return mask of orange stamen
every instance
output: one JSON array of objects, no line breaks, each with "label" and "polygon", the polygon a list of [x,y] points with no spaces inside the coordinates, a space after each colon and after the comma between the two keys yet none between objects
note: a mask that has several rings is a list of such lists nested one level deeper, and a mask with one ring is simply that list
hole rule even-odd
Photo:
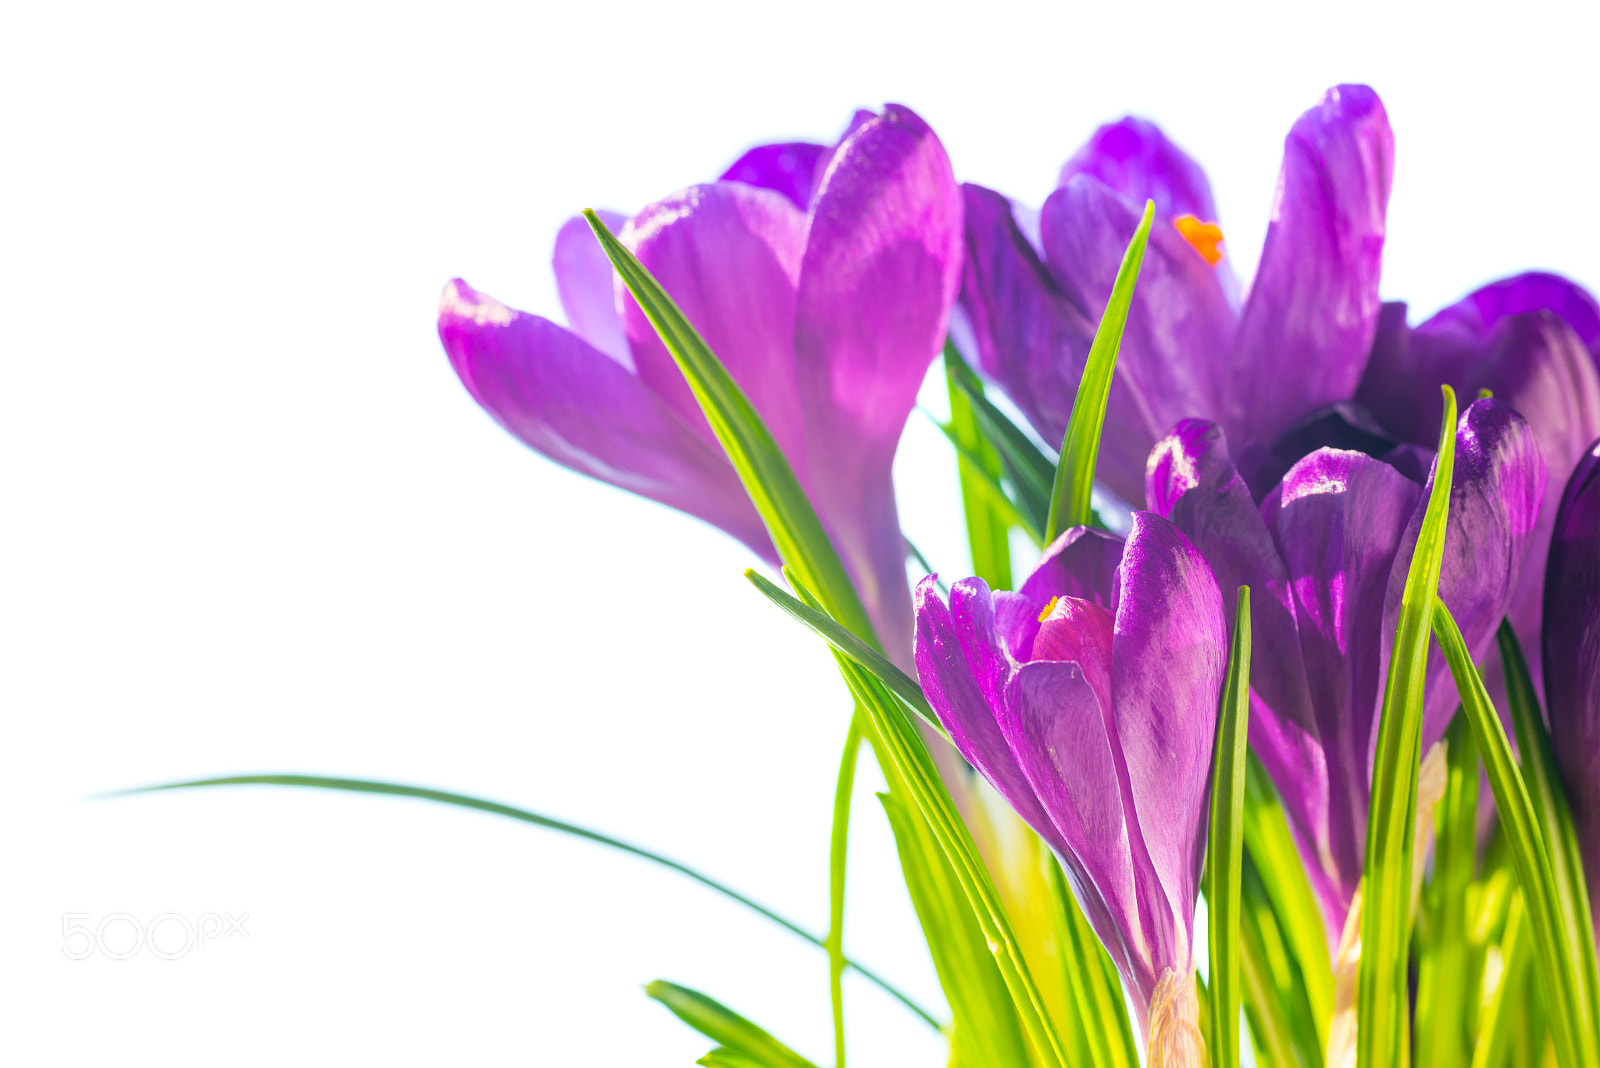
[{"label": "orange stamen", "polygon": [[1057,596],[1052,598],[1038,616],[1038,622],[1042,623],[1045,622],[1061,598]]},{"label": "orange stamen", "polygon": [[1192,215],[1185,214],[1175,219],[1173,224],[1180,234],[1213,267],[1222,259],[1224,254],[1218,247],[1224,240],[1222,232],[1216,224],[1205,222]]}]

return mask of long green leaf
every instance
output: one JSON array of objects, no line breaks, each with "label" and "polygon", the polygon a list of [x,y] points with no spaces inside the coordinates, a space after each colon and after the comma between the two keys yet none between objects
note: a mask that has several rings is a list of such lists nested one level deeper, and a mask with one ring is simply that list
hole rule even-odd
[{"label": "long green leaf", "polygon": [[1362,895],[1361,953],[1357,978],[1357,1051],[1359,1068],[1398,1068],[1409,1062],[1407,964],[1410,924],[1411,872],[1423,702],[1432,609],[1437,597],[1453,476],[1456,432],[1456,404],[1453,390],[1445,386],[1444,414],[1429,499],[1405,582],[1383,699],[1372,779]]},{"label": "long green leaf", "polygon": [[836,785],[830,841],[830,889],[829,932],[826,940],[830,967],[830,992],[835,1038],[835,1068],[845,1068],[846,1058],[842,982],[845,960],[843,949],[843,931],[849,819],[864,713],[858,708],[852,716],[843,751]]},{"label": "long green leaf", "polygon": [[[1036,546],[1043,547],[1043,527],[1023,506],[1012,500],[997,477],[993,476],[984,466],[981,454],[970,450],[953,426],[941,423],[929,413],[928,417],[952,445],[961,467],[963,500],[975,499],[1002,520],[1023,530]],[[1006,589],[1010,586],[1009,580],[1005,585],[991,588]],[[951,395],[965,397],[958,389]],[[982,574],[975,566],[975,573]],[[966,403],[970,412],[970,402]]]},{"label": "long green leaf", "polygon": [[1245,866],[1254,871],[1264,906],[1271,912],[1275,939],[1280,939],[1293,971],[1282,975],[1295,1000],[1304,1002],[1306,1010],[1292,1018],[1311,1023],[1311,1030],[1297,1030],[1293,1033],[1308,1063],[1319,1063],[1327,1042],[1327,1030],[1333,1003],[1333,980],[1325,925],[1276,791],[1254,754],[1247,755],[1246,789],[1244,815]]},{"label": "long green leaf", "polygon": [[1548,846],[1526,783],[1513,758],[1505,733],[1458,627],[1447,608],[1440,602],[1433,613],[1433,629],[1462,699],[1495,800],[1534,936],[1546,997],[1550,1026],[1560,1063],[1570,1068],[1600,1064],[1593,1030],[1588,1024],[1583,997],[1582,958],[1563,928],[1560,894],[1550,863]]},{"label": "long green leaf", "polygon": [[1210,1027],[1208,1043],[1214,1068],[1238,1068],[1240,1061],[1239,1015],[1240,985],[1238,945],[1243,854],[1243,815],[1245,790],[1251,648],[1250,587],[1239,586],[1228,667],[1220,702],[1214,749],[1206,876],[1206,893],[1208,912]]},{"label": "long green leaf", "polygon": [[876,647],[878,642],[864,608],[795,473],[752,404],[681,311],[638,260],[611,233],[592,210],[583,213],[609,259],[674,358],[762,518],[780,556],[820,598],[834,617]]},{"label": "long green leaf", "polygon": [[1561,923],[1574,963],[1579,1005],[1584,1006],[1588,1032],[1600,1035],[1600,983],[1596,977],[1596,956],[1594,932],[1585,875],[1572,816],[1559,775],[1552,744],[1520,646],[1508,620],[1502,620],[1497,636],[1504,670],[1508,702],[1521,756],[1520,765],[1544,838],[1558,897]]},{"label": "long green leaf", "polygon": [[1534,971],[1534,940],[1530,934],[1522,899],[1519,895],[1511,903],[1500,946],[1502,964],[1500,981],[1481,1011],[1477,1039],[1470,1064],[1472,1068],[1498,1068],[1513,1065],[1512,1050],[1517,1040],[1519,1014],[1515,1010],[1531,981]]},{"label": "long green leaf", "polygon": [[1068,967],[1070,987],[1089,1052],[1087,1064],[1105,1068],[1138,1068],[1139,1059],[1131,1022],[1115,966],[1072,894],[1059,864],[1052,856],[1051,881],[1058,922],[1057,938],[1063,949]]},{"label": "long green leaf", "polygon": [[[743,905],[818,948],[827,949],[825,941],[785,917],[696,870],[657,853],[592,830],[523,809],[472,796],[407,785],[379,781],[286,774],[269,774],[226,777],[157,785],[116,792],[108,798],[180,789],[242,785],[262,785],[319,789],[407,797],[489,813],[581,838],[627,853],[679,873]],[[846,965],[904,1005],[937,1031],[942,1027],[937,1018],[876,973],[848,959]]]},{"label": "long green leaf", "polygon": [[974,574],[984,579],[992,589],[1010,589],[1012,585],[1009,527],[1023,516],[1005,495],[999,483],[1003,467],[998,451],[982,436],[976,416],[964,390],[957,386],[954,373],[947,364],[946,377],[951,416],[948,427],[943,427],[957,449],[959,482]]},{"label": "long green leaf", "polygon": [[1042,532],[1047,520],[1055,463],[1036,446],[1033,441],[986,397],[979,379],[952,344],[946,343],[944,358],[950,382],[965,395],[980,429],[999,454],[1006,476],[1015,488],[1018,502],[1036,529]]},{"label": "long green leaf", "polygon": [[[1045,1068],[1064,1068],[1065,1057],[1006,916],[997,891],[975,845],[904,706],[884,684],[850,658],[836,651],[834,657],[856,702],[868,712],[874,732],[867,737],[882,748],[878,756],[887,776],[891,766],[922,814],[961,885],[1000,971],[1028,1039]],[[814,609],[822,606],[803,583],[795,582],[796,592]]]},{"label": "long green leaf", "polygon": [[938,720],[918,684],[891,662],[823,611],[805,604],[780,588],[752,569],[748,569],[744,575],[757,589],[787,613],[826,641],[833,649],[864,669],[910,708],[931,730],[948,739],[948,734]]},{"label": "long green leaf", "polygon": [[1239,941],[1236,948],[1240,958],[1242,1000],[1258,1063],[1283,1068],[1320,1068],[1323,1062],[1323,1050],[1298,959],[1291,952],[1273,902],[1249,850],[1242,857]]},{"label": "long green leaf", "polygon": [[[765,1068],[817,1068],[814,1064],[771,1036],[765,1030],[703,993],[662,980],[655,980],[645,987],[646,994],[661,1003],[692,1028],[725,1047],[729,1051]],[[723,1059],[722,1064],[739,1063]]]},{"label": "long green leaf", "polygon": [[1044,538],[1048,545],[1069,527],[1091,523],[1091,496],[1100,441],[1115,364],[1154,215],[1154,201],[1147,201],[1144,214],[1124,255],[1089,352],[1069,420],[1053,482],[1051,500]]},{"label": "long green leaf", "polygon": [[1457,716],[1446,736],[1447,786],[1435,813],[1436,822],[1434,872],[1426,893],[1426,932],[1419,931],[1418,941],[1424,948],[1419,961],[1416,1013],[1416,1048],[1429,1050],[1430,1063],[1441,1068],[1468,1068],[1472,1054],[1468,1021],[1471,968],[1467,894],[1473,878],[1477,841],[1479,762],[1468,717]]}]

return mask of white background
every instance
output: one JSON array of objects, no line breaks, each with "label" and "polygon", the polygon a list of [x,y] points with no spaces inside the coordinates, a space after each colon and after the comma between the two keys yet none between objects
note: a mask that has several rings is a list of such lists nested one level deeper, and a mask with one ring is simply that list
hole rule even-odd
[{"label": "white background", "polygon": [[[1285,131],[1330,83],[1364,79],[1383,94],[1399,146],[1382,288],[1425,314],[1494,276],[1540,265],[1600,285],[1593,4],[1441,5],[1436,14],[1355,3],[1235,8],[832,2],[778,6],[686,0],[677,4],[12,5],[0,22],[0,712],[0,1058],[9,1064],[687,1064],[708,1045],[639,992],[658,975],[706,989],[824,1064],[831,1055],[823,955],[678,876],[503,819],[394,800],[250,788],[92,802],[104,790],[188,777],[275,769],[386,778],[481,794],[594,825],[704,868],[819,930],[825,925],[828,806],[848,709],[823,652],[745,585],[748,551],[699,523],[573,475],[515,444],[476,408],[453,377],[432,330],[437,292],[454,274],[516,306],[555,315],[548,249],[560,221],[585,205],[629,210],[720,170],[756,140],[834,138],[855,107],[905,101],[935,125],[959,174],[1037,203],[1092,127],[1131,110],[1156,119],[1209,170],[1236,265],[1248,276],[1260,244]],[[854,953],[939,1005],[875,802],[861,791],[847,944]],[[73,914],[248,913],[247,932],[175,960],[66,960],[60,923]],[[949,453],[916,416],[898,468],[907,530],[948,573],[964,568]],[[872,989],[851,985],[849,1017],[857,1064],[942,1064],[932,1032]]]}]

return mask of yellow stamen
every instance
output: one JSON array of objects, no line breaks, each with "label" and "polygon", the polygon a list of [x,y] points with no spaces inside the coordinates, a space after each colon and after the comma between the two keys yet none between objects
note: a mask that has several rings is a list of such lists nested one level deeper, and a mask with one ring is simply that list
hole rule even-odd
[{"label": "yellow stamen", "polygon": [[1183,238],[1203,256],[1210,265],[1215,266],[1223,257],[1223,252],[1217,247],[1224,241],[1222,232],[1216,224],[1205,222],[1192,215],[1185,214],[1175,219],[1173,224]]},{"label": "yellow stamen", "polygon": [[1038,616],[1038,622],[1043,623],[1051,613],[1061,598],[1058,596],[1052,598]]}]

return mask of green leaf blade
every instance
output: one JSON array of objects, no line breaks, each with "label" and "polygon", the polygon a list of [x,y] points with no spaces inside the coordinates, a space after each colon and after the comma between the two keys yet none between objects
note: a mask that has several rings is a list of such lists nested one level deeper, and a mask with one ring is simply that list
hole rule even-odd
[{"label": "green leaf blade", "polygon": [[1044,540],[1049,545],[1066,529],[1091,523],[1091,497],[1098,453],[1117,356],[1153,221],[1154,201],[1147,201],[1143,216],[1127,248],[1091,346],[1069,420],[1055,473]]},{"label": "green leaf blade", "polygon": [[[646,995],[661,1003],[692,1028],[726,1048],[728,1052],[765,1068],[817,1068],[814,1064],[771,1036],[768,1032],[705,994],[664,980],[654,980],[645,987]],[[722,1059],[722,1064],[735,1064],[739,1062]]]},{"label": "green leaf blade", "polygon": [[1239,1011],[1240,1007],[1240,980],[1239,939],[1251,648],[1250,587],[1242,586],[1238,589],[1229,661],[1220,702],[1214,748],[1206,876],[1206,895],[1211,927],[1208,937],[1210,963],[1208,996],[1210,1003],[1208,1044],[1214,1068],[1238,1068],[1240,1061]]},{"label": "green leaf blade", "polygon": [[951,414],[948,432],[958,451],[958,477],[974,574],[984,579],[991,589],[1010,589],[1012,584],[1009,526],[1023,516],[1005,495],[999,484],[1003,467],[998,451],[982,436],[975,413],[965,391],[957,386],[948,355],[954,345],[946,341],[946,381]]}]

